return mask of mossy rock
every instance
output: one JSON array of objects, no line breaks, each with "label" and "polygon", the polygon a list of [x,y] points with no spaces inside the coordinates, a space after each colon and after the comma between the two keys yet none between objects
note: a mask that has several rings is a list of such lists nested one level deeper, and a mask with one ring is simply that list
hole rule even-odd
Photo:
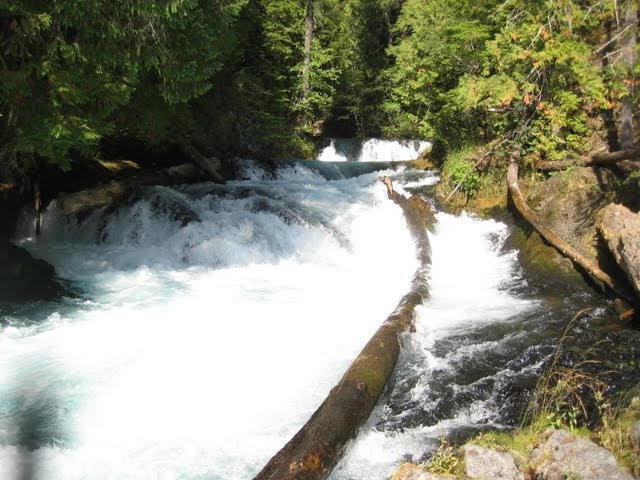
[{"label": "mossy rock", "polygon": [[541,222],[585,256],[596,263],[598,252],[596,229],[599,211],[611,202],[614,195],[610,188],[615,182],[614,176],[606,171],[589,168],[574,168],[551,176],[547,180],[538,183],[528,192],[527,199],[530,206],[537,214]]},{"label": "mossy rock", "polygon": [[537,232],[516,227],[509,240],[509,247],[518,249],[519,263],[526,272],[526,276],[534,287],[543,290],[555,291],[558,285],[566,290],[569,286],[578,289],[584,289],[586,285],[584,278],[575,268],[571,260],[563,256],[553,247],[547,244]]}]

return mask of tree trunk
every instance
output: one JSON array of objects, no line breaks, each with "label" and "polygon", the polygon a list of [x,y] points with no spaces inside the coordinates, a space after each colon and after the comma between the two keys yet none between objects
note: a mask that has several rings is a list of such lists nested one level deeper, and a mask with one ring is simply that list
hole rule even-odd
[{"label": "tree trunk", "polygon": [[592,278],[623,298],[629,300],[632,296],[615,284],[612,278],[591,261],[584,256],[541,222],[536,212],[530,209],[519,187],[518,180],[518,166],[514,161],[508,166],[507,177],[508,187],[515,206],[520,213],[540,234],[546,240],[561,253],[572,260],[576,264],[589,274]]},{"label": "tree trunk", "polygon": [[314,0],[307,0],[306,3],[305,39],[304,46],[304,55],[302,75],[302,104],[306,106],[309,96],[311,86],[310,83],[310,73],[311,63],[312,47],[314,27]]},{"label": "tree trunk", "polygon": [[42,213],[42,195],[40,187],[40,178],[38,177],[35,182],[34,187],[34,201],[35,223],[35,235],[36,237],[40,236],[41,231]]},{"label": "tree trunk", "polygon": [[627,31],[620,41],[623,51],[623,57],[627,72],[625,81],[628,91],[622,101],[620,136],[621,149],[628,149],[633,148],[633,120],[634,114],[633,103],[633,99],[635,92],[635,80],[634,71],[636,63],[635,57],[638,16],[638,8],[636,0],[629,0],[624,13],[624,27]]},{"label": "tree trunk", "polygon": [[355,437],[360,426],[367,420],[395,367],[400,350],[399,335],[413,326],[414,309],[429,296],[427,280],[431,256],[427,228],[433,220],[433,213],[428,205],[418,197],[407,199],[393,190],[390,181],[382,180],[387,185],[389,198],[401,207],[410,230],[416,241],[417,254],[420,264],[413,277],[411,289],[401,300],[395,310],[378,329],[338,383],[308,421],[288,443],[277,453],[257,475],[254,480],[318,480],[326,478],[342,454],[348,441]]}]

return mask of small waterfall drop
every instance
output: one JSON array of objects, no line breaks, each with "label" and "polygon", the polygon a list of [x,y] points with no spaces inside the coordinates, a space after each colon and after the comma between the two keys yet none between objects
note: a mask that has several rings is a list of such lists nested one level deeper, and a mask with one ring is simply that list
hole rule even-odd
[{"label": "small waterfall drop", "polygon": [[345,139],[337,138],[331,140],[330,144],[321,151],[317,160],[329,162],[346,161],[373,162],[390,162],[414,160],[418,158],[422,153],[430,147],[430,143],[423,140],[389,140],[372,138],[364,141],[353,139]]}]

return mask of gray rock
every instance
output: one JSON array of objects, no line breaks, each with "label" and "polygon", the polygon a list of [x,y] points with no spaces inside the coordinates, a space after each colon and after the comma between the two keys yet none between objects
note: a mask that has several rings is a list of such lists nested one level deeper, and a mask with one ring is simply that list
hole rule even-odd
[{"label": "gray rock", "polygon": [[398,468],[391,478],[391,480],[443,480],[447,478],[442,476],[436,475],[429,472],[419,465],[414,464],[410,463],[405,463]]},{"label": "gray rock", "polygon": [[606,242],[616,261],[625,272],[637,294],[640,295],[640,214],[633,212],[623,205],[611,204],[603,209],[598,229]]},{"label": "gray rock", "polygon": [[523,480],[524,476],[518,469],[515,464],[513,457],[508,453],[504,452],[499,452],[479,446],[471,444],[467,444],[464,448],[466,474],[470,479],[485,480],[503,479],[506,480]]},{"label": "gray rock", "polygon": [[546,440],[544,444],[534,450],[531,457],[533,467],[536,473],[536,479],[543,480],[565,480],[569,478],[578,478],[582,480],[633,480],[632,476],[621,469],[610,452],[588,440],[580,438],[565,430],[548,430],[542,437]]},{"label": "gray rock", "polygon": [[631,439],[632,445],[635,450],[640,453],[640,421],[636,421],[630,428],[629,431],[629,435]]}]

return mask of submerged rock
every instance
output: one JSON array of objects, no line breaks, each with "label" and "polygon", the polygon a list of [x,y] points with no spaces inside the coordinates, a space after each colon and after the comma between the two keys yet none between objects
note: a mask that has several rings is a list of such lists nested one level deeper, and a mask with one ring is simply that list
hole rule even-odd
[{"label": "submerged rock", "polygon": [[627,275],[639,298],[640,298],[640,214],[633,212],[625,206],[616,204],[612,204],[603,209],[598,229],[600,233],[605,240],[616,261]]},{"label": "submerged rock", "polygon": [[518,469],[512,456],[506,452],[500,452],[472,444],[467,444],[464,448],[466,474],[470,479],[485,480],[503,479],[506,480],[524,480],[524,476]]},{"label": "submerged rock", "polygon": [[583,480],[633,480],[632,476],[621,469],[617,464],[611,452],[602,447],[598,446],[591,441],[580,438],[565,430],[549,430],[544,435],[545,443],[532,452],[532,460],[536,475],[535,479],[544,480],[564,480],[568,478],[579,478]]}]

